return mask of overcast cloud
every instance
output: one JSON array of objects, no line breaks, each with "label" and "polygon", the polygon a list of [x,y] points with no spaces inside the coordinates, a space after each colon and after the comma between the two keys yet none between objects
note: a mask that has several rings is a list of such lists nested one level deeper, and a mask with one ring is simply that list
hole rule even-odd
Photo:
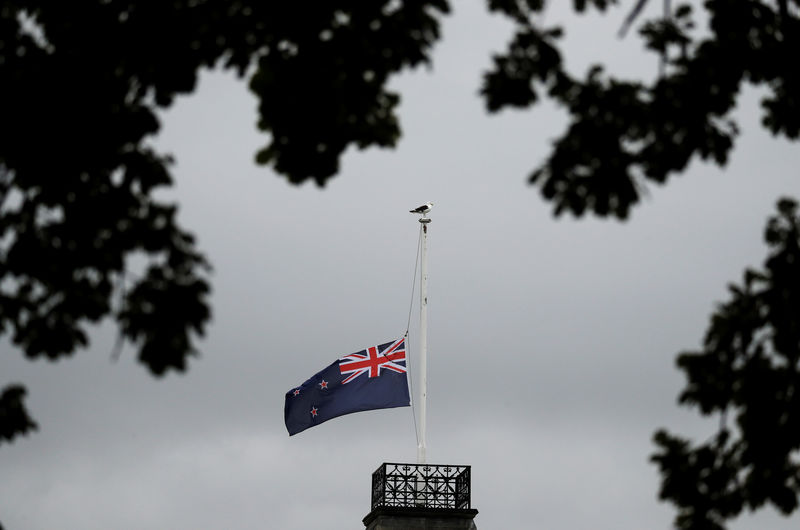
[{"label": "overcast cloud", "polygon": [[[629,221],[553,219],[550,206],[524,181],[566,123],[562,112],[546,103],[530,111],[488,117],[478,96],[481,73],[510,36],[508,24],[486,14],[483,0],[457,1],[430,69],[410,72],[392,83],[402,95],[401,115],[404,137],[395,151],[348,152],[339,175],[323,191],[311,185],[294,187],[252,161],[265,139],[255,131],[256,104],[243,83],[224,73],[204,74],[198,92],[165,113],[157,146],[176,155],[176,187],[165,194],[180,203],[180,219],[196,236],[213,265],[213,321],[187,374],[154,379],[137,364],[131,345],[112,363],[115,329],[106,324],[93,331],[91,348],[59,363],[28,362],[4,339],[0,344],[0,385],[17,380],[29,386],[29,408],[41,427],[38,433],[0,448],[0,519],[8,530],[198,528],[358,529],[369,510],[370,475],[382,462],[415,461],[416,443],[410,408],[374,411],[339,418],[290,438],[283,424],[283,393],[344,354],[401,336],[406,328],[419,224],[407,210],[429,200],[435,202],[430,228],[428,457],[430,462],[473,465],[472,499],[478,528],[608,529],[669,529],[674,511],[657,501],[658,475],[649,461],[652,433],[661,426],[705,440],[717,425],[674,405],[683,381],[673,364],[676,353],[699,346],[714,304],[727,298],[726,286],[765,258],[762,230],[780,194],[797,195],[798,149],[759,130],[758,93],[747,90],[737,113],[743,132],[726,170],[699,163],[650,194]],[[633,33],[621,41],[615,38],[624,10],[569,20],[569,66],[578,74],[594,59],[609,62],[611,71],[654,76],[658,60],[643,54]],[[733,528],[788,529],[797,525],[770,512],[738,522]],[[415,355],[418,315],[413,314],[410,344]],[[547,23],[565,20],[563,13],[550,9]]]}]

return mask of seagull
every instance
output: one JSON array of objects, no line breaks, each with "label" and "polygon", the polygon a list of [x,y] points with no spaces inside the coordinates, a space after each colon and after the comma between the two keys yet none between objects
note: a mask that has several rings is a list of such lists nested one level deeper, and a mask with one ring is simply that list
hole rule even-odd
[{"label": "seagull", "polygon": [[424,215],[428,213],[432,208],[433,204],[432,202],[428,202],[414,209],[408,211],[411,213],[415,213]]}]

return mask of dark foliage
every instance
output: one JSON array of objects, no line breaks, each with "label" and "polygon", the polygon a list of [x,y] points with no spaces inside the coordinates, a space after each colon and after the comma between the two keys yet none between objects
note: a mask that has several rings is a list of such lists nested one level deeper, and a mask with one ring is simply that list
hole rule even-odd
[{"label": "dark foliage", "polygon": [[[530,181],[538,185],[544,197],[553,202],[556,215],[567,211],[579,216],[589,211],[601,216],[627,217],[648,182],[663,184],[671,174],[683,171],[694,156],[725,165],[739,129],[731,116],[743,83],[767,86],[768,95],[763,100],[763,123],[772,133],[796,140],[800,132],[800,72],[792,59],[799,48],[800,19],[782,2],[706,0],[705,7],[710,18],[710,36],[700,39],[692,38],[693,19],[691,5],[681,3],[669,17],[644,23],[640,32],[647,48],[659,54],[664,62],[664,75],[650,83],[617,79],[604,73],[602,66],[596,64],[581,81],[565,71],[557,43],[561,28],[542,29],[534,22],[536,12],[543,8],[543,1],[490,1],[491,7],[509,15],[518,27],[506,53],[495,57],[493,69],[485,75],[482,91],[490,112],[509,107],[527,107],[546,95],[565,107],[571,116],[567,131],[555,141],[549,158],[531,174]],[[630,16],[636,16],[644,2],[639,0]],[[595,7],[602,9],[612,2],[595,1]],[[582,10],[588,2],[575,1],[575,9]]]},{"label": "dark foliage", "polygon": [[26,391],[21,385],[10,385],[5,387],[0,395],[0,444],[11,441],[17,436],[26,434],[37,428],[35,423],[28,414],[23,402]]},{"label": "dark foliage", "polygon": [[[27,0],[3,2],[0,11],[0,207],[0,334],[8,333],[29,358],[59,358],[87,345],[86,324],[110,316],[118,321],[122,336],[138,344],[140,361],[155,374],[185,369],[187,357],[194,351],[193,335],[202,334],[209,318],[207,264],[191,237],[176,221],[176,207],[154,199],[156,189],[171,185],[170,156],[155,152],[146,142],[159,128],[155,110],[170,105],[176,95],[193,91],[200,68],[218,66],[250,74],[250,86],[260,100],[259,127],[270,133],[270,142],[256,157],[259,163],[270,163],[293,183],[312,179],[321,185],[337,172],[340,154],[351,144],[393,146],[400,133],[394,109],[400,97],[384,89],[390,74],[426,61],[429,48],[438,36],[437,16],[449,8],[444,0],[323,3],[310,10],[303,4],[220,0],[60,2]],[[128,272],[131,258],[147,261],[143,275]]]},{"label": "dark foliage", "polygon": [[[687,385],[679,397],[682,404],[697,407],[703,415],[719,414],[721,419],[719,432],[708,442],[694,446],[688,441],[661,430],[654,436],[660,452],[653,456],[662,473],[661,498],[673,503],[680,509],[675,525],[684,530],[723,529],[725,522],[739,514],[745,508],[756,509],[769,502],[786,515],[797,509],[800,492],[800,299],[800,219],[796,202],[784,198],[778,204],[778,215],[770,219],[764,236],[771,251],[762,271],[746,270],[743,285],[731,285],[731,299],[720,306],[711,319],[702,351],[682,353],[676,363],[686,373]],[[726,420],[731,414],[736,424],[729,426]]]}]

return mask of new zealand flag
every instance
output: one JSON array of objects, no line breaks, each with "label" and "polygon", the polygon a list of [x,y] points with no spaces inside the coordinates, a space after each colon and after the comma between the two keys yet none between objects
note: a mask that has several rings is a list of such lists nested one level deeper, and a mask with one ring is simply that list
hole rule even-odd
[{"label": "new zealand flag", "polygon": [[342,357],[300,385],[288,391],[285,398],[285,423],[290,436],[339,416],[360,411],[408,406],[410,402],[407,379],[406,353],[404,339],[376,346]]}]

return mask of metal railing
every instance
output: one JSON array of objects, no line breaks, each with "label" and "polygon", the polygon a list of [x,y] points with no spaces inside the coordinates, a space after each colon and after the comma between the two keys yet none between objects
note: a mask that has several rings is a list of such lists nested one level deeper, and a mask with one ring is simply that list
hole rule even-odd
[{"label": "metal railing", "polygon": [[471,500],[470,495],[470,466],[393,463],[384,463],[372,474],[372,509],[383,507],[432,508],[445,509],[470,509]]}]

